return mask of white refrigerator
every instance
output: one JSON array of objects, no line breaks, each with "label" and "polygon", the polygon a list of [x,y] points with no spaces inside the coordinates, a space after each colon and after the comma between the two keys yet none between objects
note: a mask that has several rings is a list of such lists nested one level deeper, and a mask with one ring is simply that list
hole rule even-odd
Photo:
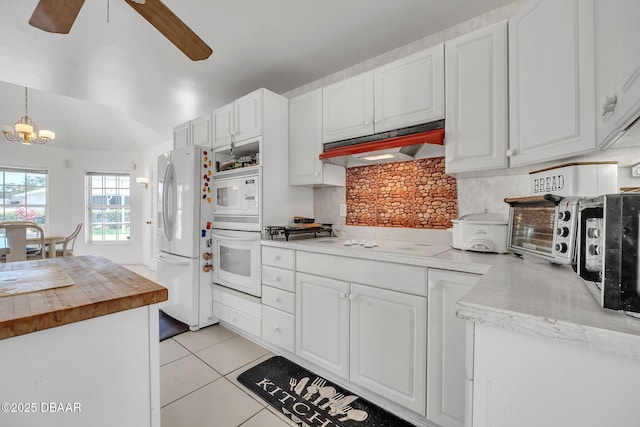
[{"label": "white refrigerator", "polygon": [[212,167],[211,151],[197,147],[177,148],[158,157],[158,190],[157,249],[155,257],[157,262],[157,281],[169,290],[169,299],[160,305],[161,310],[170,316],[188,325],[192,331],[217,322],[212,313],[212,252],[210,231],[212,227],[212,195],[211,191]]}]

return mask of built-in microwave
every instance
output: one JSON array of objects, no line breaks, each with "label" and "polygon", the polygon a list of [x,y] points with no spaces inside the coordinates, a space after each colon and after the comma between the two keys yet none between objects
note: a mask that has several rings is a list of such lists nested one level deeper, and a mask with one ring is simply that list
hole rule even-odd
[{"label": "built-in microwave", "polygon": [[260,166],[246,168],[214,174],[213,181],[213,210],[214,228],[251,231],[261,231],[260,217],[261,203]]},{"label": "built-in microwave", "polygon": [[578,202],[584,197],[563,197],[550,194],[545,195],[504,199],[510,206],[508,238],[508,249],[517,255],[528,254],[543,258],[553,263],[562,264],[573,264],[575,260]]}]

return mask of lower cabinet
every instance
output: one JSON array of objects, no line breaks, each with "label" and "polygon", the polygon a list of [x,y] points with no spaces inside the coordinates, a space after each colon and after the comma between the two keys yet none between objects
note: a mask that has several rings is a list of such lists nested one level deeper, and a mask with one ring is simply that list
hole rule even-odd
[{"label": "lower cabinet", "polygon": [[407,408],[424,416],[426,395],[426,322],[427,302],[425,297],[413,295],[302,273],[296,273],[296,353],[307,360]]},{"label": "lower cabinet", "polygon": [[260,299],[237,291],[214,284],[212,285],[213,303],[213,312],[216,317],[232,326],[255,336],[260,336],[261,330],[261,322],[262,312]]},{"label": "lower cabinet", "polygon": [[473,346],[466,343],[473,338],[472,329],[468,334],[466,321],[456,317],[456,304],[479,279],[479,275],[433,269],[428,270],[428,350],[427,376],[428,380],[427,419],[444,427],[461,427],[465,425],[465,419],[471,421],[470,407],[465,406],[465,393],[468,380],[472,381]]}]

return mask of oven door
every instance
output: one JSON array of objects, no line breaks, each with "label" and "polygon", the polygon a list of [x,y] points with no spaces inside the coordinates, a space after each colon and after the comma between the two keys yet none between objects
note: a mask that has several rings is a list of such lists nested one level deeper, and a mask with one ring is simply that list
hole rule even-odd
[{"label": "oven door", "polygon": [[527,253],[536,255],[550,260],[554,258],[554,249],[555,221],[557,213],[556,204],[552,201],[547,200],[542,197],[533,197],[529,198],[509,199],[505,201],[511,205],[509,221],[509,234],[508,238],[510,250],[517,254]]},{"label": "oven door", "polygon": [[216,175],[213,179],[214,201],[213,211],[214,215],[260,216],[260,175],[258,170],[252,168],[248,170],[241,170],[229,172],[225,172],[223,176]]},{"label": "oven door", "polygon": [[215,229],[212,234],[212,239],[214,250],[214,283],[258,297],[261,297],[261,276],[260,272],[261,258],[260,247],[261,234],[257,232],[246,232]]}]

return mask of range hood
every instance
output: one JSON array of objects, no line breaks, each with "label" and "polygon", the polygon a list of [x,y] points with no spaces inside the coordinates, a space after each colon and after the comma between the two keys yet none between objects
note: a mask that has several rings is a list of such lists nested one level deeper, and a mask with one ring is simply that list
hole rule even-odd
[{"label": "range hood", "polygon": [[351,139],[324,144],[324,151],[319,157],[322,161],[346,167],[351,167],[375,164],[444,156],[444,119],[433,122]]}]

